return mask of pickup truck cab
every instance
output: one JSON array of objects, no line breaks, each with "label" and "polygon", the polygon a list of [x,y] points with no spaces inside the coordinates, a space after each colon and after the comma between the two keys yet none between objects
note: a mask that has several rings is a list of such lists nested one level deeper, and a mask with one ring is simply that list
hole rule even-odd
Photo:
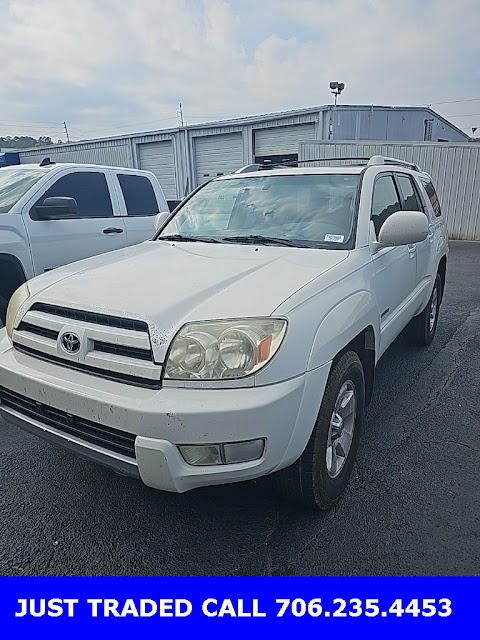
[{"label": "pickup truck cab", "polygon": [[6,334],[0,342],[0,413],[10,422],[158,489],[179,493],[201,486],[241,481],[271,474],[276,486],[288,497],[309,507],[326,508],[335,503],[347,486],[362,429],[364,406],[371,399],[376,363],[401,331],[415,344],[428,345],[434,337],[445,283],[448,248],[446,228],[430,177],[413,165],[377,156],[364,165],[352,166],[259,169],[253,166],[213,180],[197,190],[160,224],[155,238],[143,244],[85,260],[39,276],[16,290],[8,308]]},{"label": "pickup truck cab", "polygon": [[8,301],[12,293],[24,282],[34,276],[74,261],[141,242],[152,237],[154,230],[154,216],[167,208],[163,192],[155,176],[151,172],[85,164],[56,164],[46,159],[39,165],[26,164],[0,168],[0,327],[4,323]]}]

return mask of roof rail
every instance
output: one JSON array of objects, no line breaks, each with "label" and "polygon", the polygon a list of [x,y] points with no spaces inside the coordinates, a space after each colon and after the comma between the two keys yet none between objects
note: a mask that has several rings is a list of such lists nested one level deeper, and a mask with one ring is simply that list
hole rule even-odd
[{"label": "roof rail", "polygon": [[381,155],[374,155],[368,160],[367,166],[379,165],[386,164],[395,164],[409,168],[418,171],[422,171],[417,164],[409,162],[395,158],[385,157]]},{"label": "roof rail", "polygon": [[297,167],[299,164],[311,162],[338,162],[351,161],[358,164],[365,164],[369,166],[393,164],[404,166],[417,171],[421,171],[417,164],[394,158],[385,157],[381,155],[375,155],[371,157],[341,157],[319,158],[300,160],[286,160],[282,162],[262,164],[256,163],[245,166],[235,172],[235,174],[240,174],[278,168],[288,168]]},{"label": "roof rail", "polygon": [[235,171],[234,173],[237,174],[247,173],[257,171],[259,170],[261,165],[257,163],[253,164],[250,164],[243,167]]}]

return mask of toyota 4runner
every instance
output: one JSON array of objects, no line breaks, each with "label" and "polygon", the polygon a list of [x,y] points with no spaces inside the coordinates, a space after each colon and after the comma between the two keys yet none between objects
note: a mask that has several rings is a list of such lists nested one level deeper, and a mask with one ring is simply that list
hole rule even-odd
[{"label": "toyota 4runner", "polygon": [[147,486],[179,493],[201,486],[235,482],[271,474],[278,488],[291,499],[318,509],[335,504],[348,483],[361,435],[364,408],[371,398],[376,362],[402,330],[410,342],[427,346],[434,337],[445,281],[448,247],[446,227],[430,177],[411,164],[376,156],[365,164],[259,170],[255,165],[211,181],[189,196],[173,214],[159,214],[155,238],[140,245],[84,260],[42,275],[21,286],[12,297],[0,346],[0,412],[6,420],[119,472],[140,478]]}]

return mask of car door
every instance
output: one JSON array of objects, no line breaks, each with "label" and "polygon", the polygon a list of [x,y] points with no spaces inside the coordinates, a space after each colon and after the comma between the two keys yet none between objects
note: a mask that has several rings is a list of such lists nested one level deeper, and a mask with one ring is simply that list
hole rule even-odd
[{"label": "car door", "polygon": [[[118,215],[118,208],[112,204],[112,193],[116,202],[116,195],[111,186],[111,177],[108,172],[89,168],[76,168],[53,175],[43,188],[43,193],[38,194],[24,206],[23,215],[30,243],[33,262],[36,275],[65,264],[126,246],[125,226],[122,218]],[[54,220],[41,220],[36,213],[35,207],[43,202],[45,198],[55,196],[71,197],[77,201],[78,212],[73,218]]]},{"label": "car door", "polygon": [[[382,247],[373,242],[371,245],[372,257],[375,273],[375,283],[374,287],[381,318],[381,353],[402,330],[406,324],[404,310],[415,287],[416,277],[416,269],[415,250],[410,246]],[[386,219],[395,212],[402,210],[399,194],[391,172],[378,174],[373,186],[371,210],[372,233],[377,241],[379,232]]]},{"label": "car door", "polygon": [[415,244],[416,264],[416,288],[420,295],[425,286],[432,279],[432,258],[434,234],[430,217],[426,211],[415,182],[412,175],[400,173],[395,174],[401,197],[402,208],[407,211],[419,211],[425,214],[429,223],[429,232],[427,238],[422,242]]},{"label": "car door", "polygon": [[126,242],[128,246],[142,242],[151,238],[155,232],[154,224],[156,214],[168,210],[166,203],[155,191],[149,176],[130,173],[117,172],[118,187],[120,207],[125,225],[126,231]]}]

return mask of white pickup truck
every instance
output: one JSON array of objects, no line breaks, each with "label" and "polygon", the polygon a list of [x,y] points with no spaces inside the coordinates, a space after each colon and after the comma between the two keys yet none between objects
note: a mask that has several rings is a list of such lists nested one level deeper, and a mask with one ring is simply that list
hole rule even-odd
[{"label": "white pickup truck", "polygon": [[88,257],[141,242],[152,237],[154,232],[154,216],[167,208],[164,195],[156,177],[151,172],[85,164],[57,164],[45,159],[40,165],[24,164],[0,169],[0,328],[5,320],[7,304],[13,292],[25,281],[48,270]]},{"label": "white pickup truck", "polygon": [[159,231],[152,241],[57,269],[25,283],[13,296],[7,312],[6,333],[0,343],[0,412],[5,419],[88,458],[140,479],[150,487],[180,493],[201,486],[241,481],[271,474],[278,488],[291,499],[313,508],[326,508],[335,503],[346,488],[361,435],[364,409],[372,394],[376,362],[402,330],[414,344],[428,345],[434,336],[445,283],[448,248],[446,227],[430,177],[413,165],[377,156],[357,166],[258,169],[256,165],[209,182],[186,199],[173,215],[159,215]]}]

